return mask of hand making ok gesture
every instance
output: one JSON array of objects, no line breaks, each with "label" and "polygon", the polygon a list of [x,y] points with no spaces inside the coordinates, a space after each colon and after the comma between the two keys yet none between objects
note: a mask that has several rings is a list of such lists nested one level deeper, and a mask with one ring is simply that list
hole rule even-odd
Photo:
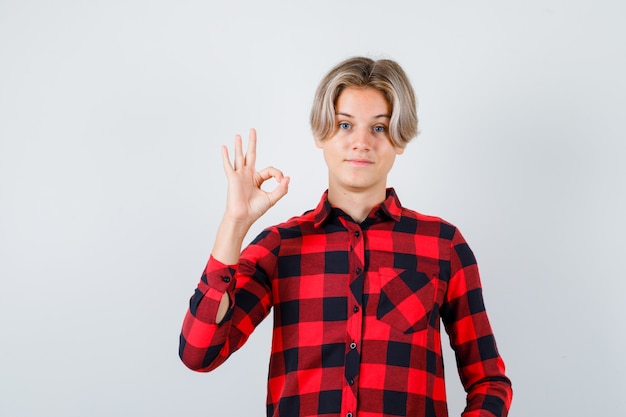
[{"label": "hand making ok gesture", "polygon": [[[249,227],[280,199],[288,192],[289,177],[285,177],[281,171],[273,167],[267,167],[259,171],[255,170],[256,154],[256,130],[250,129],[247,150],[244,156],[242,148],[242,139],[240,135],[235,135],[234,164],[230,160],[227,147],[222,145],[222,156],[224,169],[228,182],[226,211],[224,216],[224,220],[236,223],[244,227]],[[266,191],[261,188],[262,183],[273,178],[279,183],[272,191]]]}]

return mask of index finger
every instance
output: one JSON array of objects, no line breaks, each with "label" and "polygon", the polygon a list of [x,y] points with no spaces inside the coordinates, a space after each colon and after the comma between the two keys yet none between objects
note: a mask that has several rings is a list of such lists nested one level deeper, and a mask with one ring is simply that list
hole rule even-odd
[{"label": "index finger", "polygon": [[256,160],[256,130],[253,128],[251,128],[249,134],[248,145],[246,153],[244,160],[244,165],[254,167]]}]

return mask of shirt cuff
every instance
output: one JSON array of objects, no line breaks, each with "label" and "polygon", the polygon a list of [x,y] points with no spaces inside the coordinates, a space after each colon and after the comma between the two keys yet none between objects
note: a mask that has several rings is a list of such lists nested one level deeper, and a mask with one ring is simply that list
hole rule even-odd
[{"label": "shirt cuff", "polygon": [[211,255],[205,269],[205,274],[208,286],[218,292],[222,293],[222,294],[235,287],[235,281],[234,274],[236,269],[236,265],[227,265],[217,260]]}]

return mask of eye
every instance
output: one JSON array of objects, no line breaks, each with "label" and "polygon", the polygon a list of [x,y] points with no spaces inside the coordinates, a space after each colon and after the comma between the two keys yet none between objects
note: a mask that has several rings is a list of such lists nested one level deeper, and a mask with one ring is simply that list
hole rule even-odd
[{"label": "eye", "polygon": [[374,126],[373,131],[377,133],[382,133],[386,131],[388,129],[385,126],[381,125],[376,125],[378,126]]},{"label": "eye", "polygon": [[346,122],[342,122],[338,124],[339,128],[339,129],[343,129],[346,130],[351,128],[351,124]]}]

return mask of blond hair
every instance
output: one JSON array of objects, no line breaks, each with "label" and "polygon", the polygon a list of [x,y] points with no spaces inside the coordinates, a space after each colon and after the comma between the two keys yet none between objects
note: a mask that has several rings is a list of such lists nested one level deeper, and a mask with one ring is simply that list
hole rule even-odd
[{"label": "blond hair", "polygon": [[394,61],[387,59],[374,60],[366,57],[354,57],[343,61],[330,70],[320,83],[316,91],[310,115],[310,122],[313,134],[316,140],[322,141],[330,137],[336,130],[335,121],[335,107],[338,97],[345,88],[352,87],[371,87],[381,92],[386,99],[391,109],[391,116],[389,130],[390,141],[397,147],[402,148],[418,134],[418,122],[415,95],[411,84],[404,70]]}]

